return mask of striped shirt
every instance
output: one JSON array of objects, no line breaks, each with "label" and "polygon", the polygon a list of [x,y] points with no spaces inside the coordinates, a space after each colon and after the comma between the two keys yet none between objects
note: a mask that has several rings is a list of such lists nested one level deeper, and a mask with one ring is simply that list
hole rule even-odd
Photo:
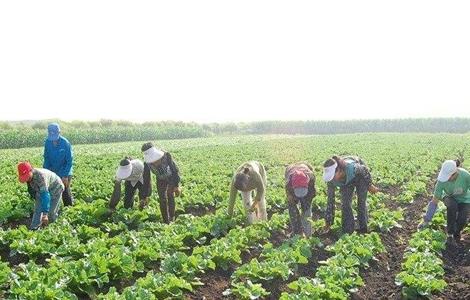
[{"label": "striped shirt", "polygon": [[[180,179],[178,167],[176,165],[171,156],[169,152],[165,152],[164,156],[159,160],[158,164],[153,163],[149,164],[146,164],[152,173],[156,175],[157,179],[161,180],[165,180],[171,183],[176,186],[178,186]],[[145,173],[144,176],[145,178]]]},{"label": "striped shirt", "polygon": [[148,198],[150,196],[152,191],[151,186],[151,173],[155,174],[157,178],[157,181],[162,180],[167,182],[174,187],[178,187],[181,179],[179,174],[179,170],[170,153],[165,152],[163,157],[159,160],[158,164],[152,163],[144,163],[144,172],[143,177],[144,185],[143,189]]},{"label": "striped shirt", "polygon": [[152,172],[152,173],[156,175],[158,179],[166,180],[172,176],[172,171],[168,162],[168,159],[166,159],[166,156],[163,156],[159,165],[151,164],[149,164],[149,167]]}]

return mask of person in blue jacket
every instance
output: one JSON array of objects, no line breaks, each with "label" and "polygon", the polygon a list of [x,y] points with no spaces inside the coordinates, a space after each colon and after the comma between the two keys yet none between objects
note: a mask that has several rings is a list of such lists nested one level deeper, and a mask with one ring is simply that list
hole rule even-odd
[{"label": "person in blue jacket", "polygon": [[50,170],[60,177],[64,185],[64,189],[62,197],[64,206],[71,206],[74,202],[71,190],[71,182],[73,171],[73,156],[72,147],[69,141],[65,137],[61,136],[59,124],[55,123],[48,124],[48,136],[44,144],[44,161],[43,168]]}]

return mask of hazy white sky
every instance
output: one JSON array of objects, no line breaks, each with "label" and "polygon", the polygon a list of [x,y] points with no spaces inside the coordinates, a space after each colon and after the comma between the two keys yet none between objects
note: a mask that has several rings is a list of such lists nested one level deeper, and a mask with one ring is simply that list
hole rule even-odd
[{"label": "hazy white sky", "polygon": [[67,120],[108,118],[138,121],[149,120],[224,121],[283,120],[470,116],[470,1],[254,1],[193,1],[0,1],[0,120],[59,118]]}]

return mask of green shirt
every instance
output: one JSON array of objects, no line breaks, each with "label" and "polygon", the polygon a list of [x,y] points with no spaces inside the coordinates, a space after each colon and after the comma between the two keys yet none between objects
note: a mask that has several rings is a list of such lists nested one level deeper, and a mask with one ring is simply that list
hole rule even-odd
[{"label": "green shirt", "polygon": [[346,175],[345,182],[341,182],[333,180],[332,183],[336,186],[341,186],[349,184],[355,177],[356,161],[352,159],[348,158],[346,158],[345,161],[346,165],[345,167],[345,171]]},{"label": "green shirt", "polygon": [[450,196],[454,198],[458,203],[470,203],[470,173],[462,168],[458,168],[458,174],[457,178],[453,181],[441,182],[438,181],[435,187],[434,198],[441,199],[446,196]]}]

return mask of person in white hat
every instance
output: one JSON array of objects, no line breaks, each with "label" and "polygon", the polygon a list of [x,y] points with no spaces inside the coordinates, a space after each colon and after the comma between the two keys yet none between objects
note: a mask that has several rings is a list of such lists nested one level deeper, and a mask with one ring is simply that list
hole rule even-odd
[{"label": "person in white hat", "polygon": [[429,203],[427,211],[423,221],[417,228],[420,229],[426,227],[432,219],[437,207],[438,201],[443,200],[447,208],[447,245],[454,245],[461,242],[461,233],[467,224],[470,211],[470,173],[461,167],[461,162],[458,160],[446,160],[442,165],[438,175],[433,197]]},{"label": "person in white hat", "polygon": [[144,163],[140,160],[127,157],[121,160],[116,172],[114,190],[109,205],[109,210],[114,211],[121,197],[121,184],[124,180],[125,193],[124,202],[124,207],[128,209],[133,207],[134,203],[134,196],[137,189],[139,192],[139,208],[143,209],[148,202],[149,191],[144,189],[144,180],[143,176],[144,170]]},{"label": "person in white hat", "polygon": [[[228,213],[231,218],[233,215],[234,207],[237,194],[240,190],[247,218],[247,223],[252,224],[259,220],[267,220],[265,193],[267,181],[265,168],[262,164],[256,161],[248,161],[250,162],[243,163],[236,171],[233,177],[230,190],[230,196],[228,204]],[[252,199],[252,192],[256,192],[253,202]]]},{"label": "person in white hat", "polygon": [[[287,197],[288,208],[291,228],[293,233],[310,237],[312,234],[312,228],[310,220],[312,216],[311,208],[313,199],[316,195],[315,182],[315,177],[313,172],[313,168],[310,164],[303,162],[299,162],[287,166],[285,172],[285,189]],[[299,213],[298,204],[300,204],[301,213]]]},{"label": "person in white hat", "polygon": [[358,197],[358,210],[359,232],[364,233],[368,231],[367,192],[375,193],[380,190],[373,185],[370,173],[365,163],[360,158],[352,156],[341,157],[335,156],[325,161],[323,179],[327,182],[328,188],[328,198],[327,207],[325,215],[326,229],[328,232],[334,221],[335,209],[335,191],[336,187],[340,188],[342,208],[342,229],[343,233],[353,233],[355,226],[354,217],[352,207],[352,198],[355,189]]},{"label": "person in white hat", "polygon": [[180,177],[179,170],[170,153],[158,149],[150,142],[143,144],[141,149],[143,153],[145,165],[144,168],[144,190],[149,191],[149,197],[151,194],[151,173],[156,175],[157,190],[158,192],[160,209],[163,221],[168,224],[174,220],[175,216],[175,197],[180,196],[181,192],[179,185],[181,180]]}]

